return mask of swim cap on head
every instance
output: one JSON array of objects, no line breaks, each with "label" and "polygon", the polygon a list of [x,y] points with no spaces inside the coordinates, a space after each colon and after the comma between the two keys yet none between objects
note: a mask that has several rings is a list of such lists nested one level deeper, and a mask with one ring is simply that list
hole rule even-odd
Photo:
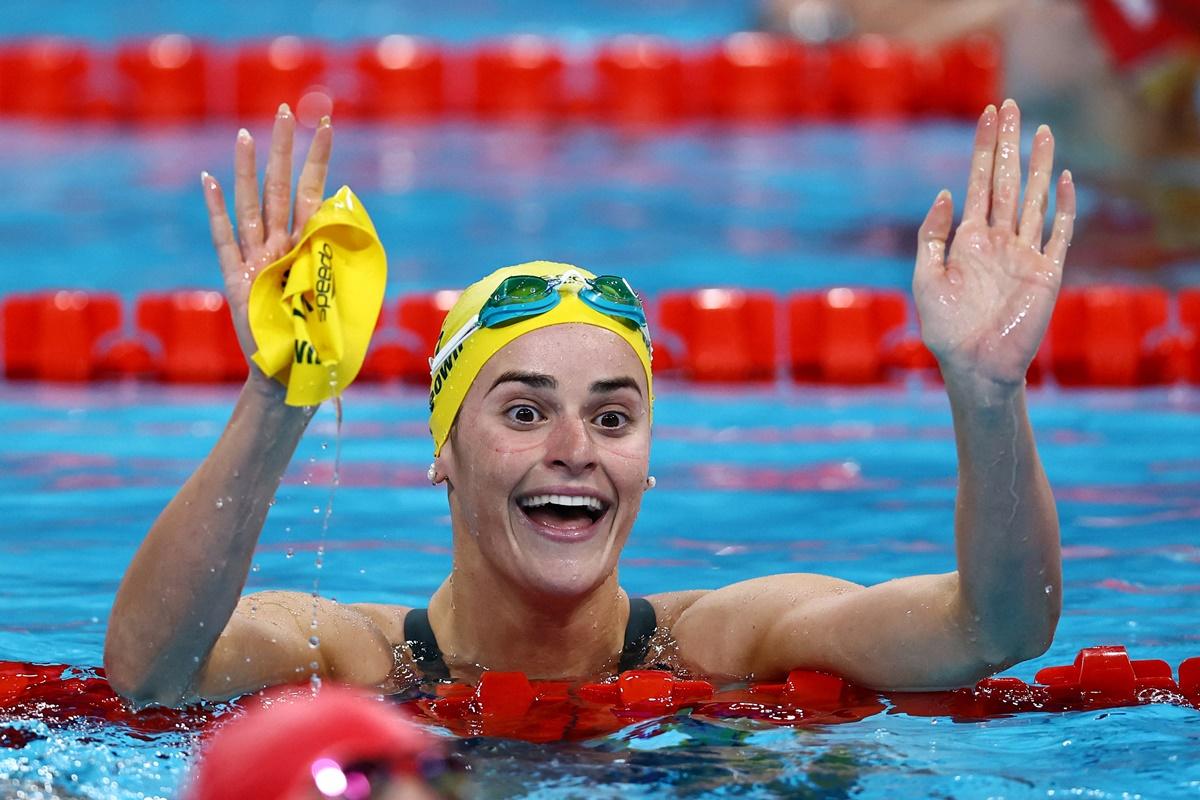
[{"label": "swim cap on head", "polygon": [[283,800],[310,794],[323,758],[342,765],[363,761],[380,761],[401,769],[442,752],[438,741],[413,724],[393,705],[384,703],[357,691],[329,684],[314,697],[308,688],[289,687],[273,690],[251,701],[246,713],[220,725],[208,741],[183,796],[188,800],[228,800],[232,798],[253,798],[257,800]]},{"label": "swim cap on head", "polygon": [[[475,378],[490,358],[505,346],[524,334],[550,326],[567,323],[579,323],[597,326],[614,332],[629,344],[645,369],[650,407],[653,403],[651,353],[640,331],[629,321],[603,313],[587,304],[572,290],[558,290],[561,301],[548,311],[491,328],[480,328],[465,339],[431,377],[430,406],[430,428],[437,456],[447,439],[458,412]],[[435,351],[439,349],[477,314],[502,281],[512,276],[529,275],[550,278],[572,270],[585,278],[594,278],[594,274],[568,264],[543,261],[536,261],[497,270],[467,288],[448,313],[443,323]]]}]

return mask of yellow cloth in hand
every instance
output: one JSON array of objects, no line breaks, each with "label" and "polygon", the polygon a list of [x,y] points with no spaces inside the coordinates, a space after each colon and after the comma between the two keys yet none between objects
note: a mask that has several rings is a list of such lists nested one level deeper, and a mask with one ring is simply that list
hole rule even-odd
[{"label": "yellow cloth in hand", "polygon": [[249,296],[249,323],[258,350],[251,358],[264,373],[287,386],[286,403],[293,406],[312,406],[340,393],[354,380],[362,366],[382,304],[386,281],[386,256],[370,218],[353,192],[346,185],[324,203],[305,225],[299,243],[288,254],[263,269],[254,279]]}]

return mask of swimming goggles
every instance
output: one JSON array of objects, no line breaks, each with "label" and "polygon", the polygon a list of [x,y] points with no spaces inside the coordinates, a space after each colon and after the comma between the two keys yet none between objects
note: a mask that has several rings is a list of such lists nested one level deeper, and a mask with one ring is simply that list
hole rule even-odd
[{"label": "swimming goggles", "polygon": [[381,800],[395,796],[394,788],[398,777],[404,776],[413,778],[434,797],[447,800],[458,800],[466,796],[468,765],[456,754],[442,755],[423,755],[411,762],[406,759],[398,763],[386,760],[357,761],[344,765],[332,758],[319,758],[311,763],[312,784],[320,797],[329,800]]},{"label": "swimming goggles", "polygon": [[561,299],[560,286],[576,291],[580,299],[595,310],[612,317],[628,320],[638,327],[649,351],[651,347],[645,310],[640,299],[623,277],[604,275],[588,278],[572,269],[559,276],[547,277],[528,275],[511,276],[503,280],[485,302],[479,312],[470,319],[444,344],[430,360],[430,372],[434,375],[470,335],[482,328],[492,328],[545,313],[557,306]]}]

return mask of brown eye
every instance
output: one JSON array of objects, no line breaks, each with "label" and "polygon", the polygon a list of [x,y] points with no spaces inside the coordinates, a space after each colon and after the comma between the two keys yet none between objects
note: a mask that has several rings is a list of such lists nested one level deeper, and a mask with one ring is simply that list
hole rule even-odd
[{"label": "brown eye", "polygon": [[520,405],[511,408],[506,412],[509,418],[515,422],[522,424],[532,424],[538,422],[541,417],[540,413],[534,407],[526,405]]},{"label": "brown eye", "polygon": [[609,411],[603,413],[597,417],[595,421],[598,426],[607,429],[617,429],[623,426],[629,420],[624,414],[614,411]]}]

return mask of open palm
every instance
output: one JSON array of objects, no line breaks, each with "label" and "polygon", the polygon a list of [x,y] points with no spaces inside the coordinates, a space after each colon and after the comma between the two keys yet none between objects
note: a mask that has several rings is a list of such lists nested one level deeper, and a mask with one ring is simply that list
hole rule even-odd
[{"label": "open palm", "polygon": [[248,361],[256,350],[248,319],[249,291],[258,271],[288,253],[297,241],[305,224],[322,202],[332,143],[332,127],[328,117],[321,119],[296,186],[294,211],[292,204],[292,165],[295,118],[286,103],[280,107],[275,120],[260,202],[253,139],[245,129],[239,131],[235,146],[234,169],[234,205],[237,221],[237,238],[221,188],[215,179],[205,171],[201,176],[212,236],[224,280],[225,291],[241,347]]},{"label": "open palm", "polygon": [[1005,384],[1021,383],[1046,331],[1060,285],[1063,265],[1073,228],[1076,195],[1069,171],[1057,181],[1053,233],[1043,249],[1042,240],[1047,197],[1053,166],[1054,139],[1048,127],[1042,125],[1035,135],[1028,182],[1018,218],[1020,199],[1020,112],[1010,99],[998,111],[989,105],[978,122],[963,217],[947,253],[947,243],[953,219],[953,203],[947,190],[939,194],[921,226],[913,287],[924,342],[938,360],[944,374],[967,375]]}]

